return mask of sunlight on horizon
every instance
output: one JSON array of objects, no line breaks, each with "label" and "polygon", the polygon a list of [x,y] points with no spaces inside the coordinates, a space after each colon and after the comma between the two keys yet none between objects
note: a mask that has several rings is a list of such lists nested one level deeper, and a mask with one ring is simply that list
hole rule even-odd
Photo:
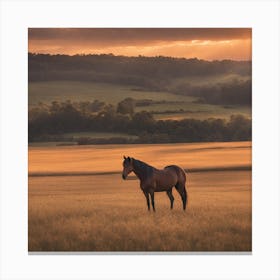
[{"label": "sunlight on horizon", "polygon": [[108,54],[128,56],[139,56],[139,55],[151,57],[155,56],[159,56],[191,58],[195,58],[209,60],[220,60],[224,59],[241,60],[251,60],[251,39],[246,39],[244,40],[227,40],[219,41],[199,40],[185,41],[163,42],[156,43],[152,45],[132,45],[122,46],[102,47],[98,48],[90,46],[72,45],[53,44],[45,42],[36,41],[29,43],[29,52],[35,53],[52,54],[65,54],[69,55],[82,54]]},{"label": "sunlight on horizon", "polygon": [[[95,36],[85,36],[80,29],[75,29],[71,35],[71,29],[62,29],[56,30],[45,28],[46,35],[42,34],[35,36],[29,36],[29,42],[28,51],[33,53],[74,55],[77,54],[108,54],[128,56],[145,56],[149,57],[156,56],[160,56],[190,58],[195,58],[207,60],[221,60],[225,59],[240,60],[251,60],[251,43],[252,45],[251,36],[233,36],[231,37],[226,34],[224,30],[221,31],[221,36],[216,37],[210,32],[208,37],[205,35],[197,36],[190,38],[179,36],[171,38],[167,36],[164,32],[159,29],[158,34],[158,38],[152,37],[147,33],[146,37],[141,37],[137,38],[137,31],[133,32],[131,36],[118,34],[119,37],[113,34],[107,33],[102,37],[100,34]],[[52,32],[50,37],[47,32]]]}]

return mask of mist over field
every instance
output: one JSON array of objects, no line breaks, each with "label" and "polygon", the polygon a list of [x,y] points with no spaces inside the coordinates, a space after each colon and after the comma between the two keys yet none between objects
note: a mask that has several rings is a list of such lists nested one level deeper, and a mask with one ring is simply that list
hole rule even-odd
[{"label": "mist over field", "polygon": [[[206,142],[251,140],[251,62],[226,60],[220,61],[207,61],[196,59],[192,59],[164,57],[132,57],[108,55],[59,55],[33,54],[29,53],[29,142],[56,142],[77,144],[113,144]],[[84,137],[79,134],[86,133],[116,133],[116,136],[100,138],[92,136]],[[74,137],[68,137],[70,132]]]},{"label": "mist over field", "polygon": [[198,97],[201,103],[217,104],[244,105],[251,105],[251,61],[233,61],[229,60],[215,61],[208,61],[196,59],[192,59],[165,57],[160,56],[156,57],[132,57],[108,55],[77,55],[73,56],[59,55],[33,54],[30,52],[28,61],[29,65],[29,82],[64,81],[74,81],[129,86],[134,91],[168,92],[177,95]]}]

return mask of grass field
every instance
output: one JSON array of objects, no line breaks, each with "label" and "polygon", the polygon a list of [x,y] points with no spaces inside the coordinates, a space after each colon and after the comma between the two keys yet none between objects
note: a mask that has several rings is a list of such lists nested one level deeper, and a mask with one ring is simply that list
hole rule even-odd
[{"label": "grass field", "polygon": [[61,101],[69,100],[74,101],[92,101],[96,99],[107,103],[116,104],[127,97],[131,97],[137,99],[165,100],[170,101],[174,100],[183,101],[188,100],[190,101],[195,99],[191,97],[175,96],[173,94],[165,92],[145,91],[139,91],[133,90],[133,86],[129,86],[103,83],[85,82],[73,81],[49,81],[45,82],[30,82],[28,85],[29,105],[35,105],[39,102],[43,102],[48,103],[54,100]]},{"label": "grass field", "polygon": [[206,172],[189,174],[188,179],[189,204],[186,212],[183,212],[180,197],[174,192],[175,202],[173,211],[169,209],[169,201],[165,193],[156,193],[155,197],[156,213],[147,211],[144,196],[140,190],[138,181],[134,180],[122,181],[120,175],[88,176],[33,177],[29,178],[29,251],[251,251],[251,173],[246,171],[230,172]]},{"label": "grass field", "polygon": [[[235,143],[211,143],[164,145],[109,145],[73,147],[29,147],[28,236],[28,251],[173,251],[252,251],[251,222],[251,146],[251,142],[237,142]],[[182,209],[182,205],[178,194],[174,191],[175,202],[173,211],[169,209],[169,201],[165,193],[156,193],[155,197],[156,213],[147,212],[145,198],[139,188],[139,181],[134,179],[123,181],[121,175],[123,154],[141,159],[159,168],[175,163],[187,169],[187,188],[189,195],[189,202],[186,213]]]},{"label": "grass field", "polygon": [[159,168],[172,164],[176,164],[187,170],[210,170],[233,169],[248,169],[251,165],[251,142],[223,142],[218,143],[161,144],[146,145],[144,144],[130,145],[99,145],[77,146],[47,147],[29,147],[29,175],[57,175],[88,174],[121,172],[122,166],[123,155],[130,156],[143,160]]},{"label": "grass field", "polygon": [[[153,104],[149,106],[140,107],[136,107],[135,112],[144,110],[149,111],[161,112],[161,114],[156,114],[153,116],[157,119],[178,119],[187,118],[206,119],[212,117],[224,118],[228,119],[233,114],[242,114],[250,118],[251,116],[251,108],[244,106],[231,106],[230,108],[219,105],[193,103],[197,99],[189,96],[177,95],[168,92],[142,91],[133,90],[133,87],[121,85],[72,81],[50,81],[46,82],[30,82],[28,86],[29,106],[37,105],[40,102],[49,103],[55,100],[58,101],[64,101],[68,100],[75,101],[92,101],[96,99],[108,103],[115,105],[122,100],[129,97],[140,100],[143,99],[150,99],[156,101],[163,101],[163,100],[176,103],[171,103]],[[188,111],[183,113],[174,113],[176,114],[164,113],[167,111],[181,110]],[[222,77],[215,78],[216,79],[226,79]],[[194,83],[199,82],[194,80]]]}]

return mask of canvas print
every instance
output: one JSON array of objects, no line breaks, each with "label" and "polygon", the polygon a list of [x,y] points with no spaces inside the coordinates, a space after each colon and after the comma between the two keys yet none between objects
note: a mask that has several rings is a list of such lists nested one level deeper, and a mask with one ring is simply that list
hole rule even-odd
[{"label": "canvas print", "polygon": [[64,252],[121,253],[147,253],[252,252],[252,162],[251,158],[252,140],[252,57],[251,52],[252,38],[251,28],[33,28],[28,29],[28,249],[30,253]]}]

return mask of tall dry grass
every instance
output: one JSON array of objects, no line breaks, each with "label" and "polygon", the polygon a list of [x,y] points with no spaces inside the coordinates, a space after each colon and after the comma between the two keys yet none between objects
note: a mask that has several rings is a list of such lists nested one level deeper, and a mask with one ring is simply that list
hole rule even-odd
[{"label": "tall dry grass", "polygon": [[178,194],[174,191],[175,201],[174,208],[171,212],[168,198],[165,193],[155,193],[156,213],[147,211],[145,199],[139,188],[139,182],[135,180],[122,181],[120,175],[90,176],[29,177],[29,198],[28,243],[29,251],[172,251],[251,251],[251,171],[224,171],[222,172],[208,172],[192,173],[187,176],[189,199],[189,204],[185,213],[182,209],[182,204]]}]

